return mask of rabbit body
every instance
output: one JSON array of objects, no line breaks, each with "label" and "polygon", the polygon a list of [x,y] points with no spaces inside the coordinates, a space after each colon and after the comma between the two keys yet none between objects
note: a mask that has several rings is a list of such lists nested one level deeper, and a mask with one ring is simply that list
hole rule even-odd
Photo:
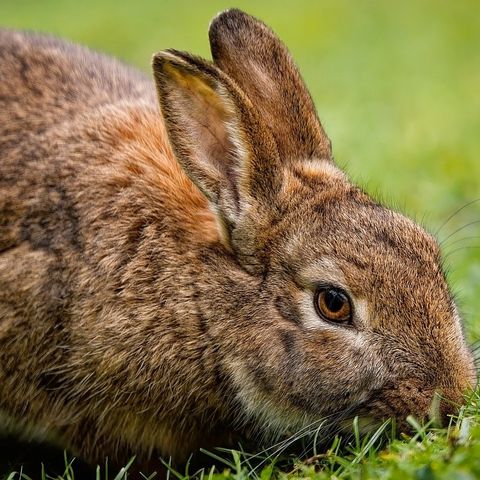
[{"label": "rabbit body", "polygon": [[[197,448],[232,444],[237,437],[273,438],[340,411],[343,420],[357,414],[378,418],[427,415],[437,390],[450,400],[440,407],[440,415],[451,413],[475,378],[471,355],[464,341],[458,315],[446,285],[435,240],[410,220],[377,204],[348,180],[332,161],[330,147],[308,93],[286,49],[265,25],[235,9],[216,17],[210,31],[214,64],[175,50],[156,55],[153,65],[156,84],[131,68],[80,47],[38,35],[8,31],[0,34],[0,410],[25,430],[40,433],[93,463],[107,456],[122,462],[134,453],[147,461],[155,452],[182,460]],[[337,325],[320,318],[312,306],[316,290],[326,284],[339,285],[350,294],[355,313],[349,325]]]},{"label": "rabbit body", "polygon": [[[203,270],[202,249],[218,239],[215,223],[204,198],[182,172],[171,152],[158,108],[153,83],[135,71],[109,59],[68,44],[35,35],[3,31],[0,37],[0,135],[1,141],[0,210],[0,382],[2,410],[62,439],[88,458],[116,440],[112,429],[120,431],[135,452],[137,444],[149,449],[159,443],[169,445],[164,452],[190,451],[197,441],[191,432],[199,422],[203,440],[212,428],[210,417],[215,409],[212,384],[217,381],[210,341],[194,301],[202,289],[196,269]],[[179,417],[174,411],[188,411],[188,415]]]}]

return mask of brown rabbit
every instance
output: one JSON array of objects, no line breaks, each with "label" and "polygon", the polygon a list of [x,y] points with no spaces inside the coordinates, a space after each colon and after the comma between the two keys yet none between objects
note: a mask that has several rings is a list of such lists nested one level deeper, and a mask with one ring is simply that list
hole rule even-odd
[{"label": "brown rabbit", "polygon": [[230,444],[238,438],[275,438],[324,418],[403,418],[409,414],[445,418],[461,405],[464,391],[477,383],[471,354],[463,337],[460,319],[442,271],[439,248],[435,239],[412,221],[378,204],[348,180],[333,162],[330,143],[318,119],[310,95],[287,49],[266,25],[235,8],[218,15],[209,27],[213,62],[169,49],[153,57],[154,84],[137,72],[113,60],[65,42],[32,34],[2,30],[0,41],[0,410],[28,433],[42,435],[93,463],[107,456],[122,463],[134,453],[144,462],[157,453],[182,461],[196,448]]}]

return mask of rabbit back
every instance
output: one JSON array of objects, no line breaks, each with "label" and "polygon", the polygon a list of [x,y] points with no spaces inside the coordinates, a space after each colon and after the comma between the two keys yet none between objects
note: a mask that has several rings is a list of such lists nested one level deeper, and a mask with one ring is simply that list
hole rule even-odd
[{"label": "rabbit back", "polygon": [[[176,316],[171,277],[181,291],[182,282],[175,272],[197,268],[184,258],[192,244],[217,240],[214,219],[203,196],[182,171],[171,152],[157,103],[153,84],[140,73],[116,61],[65,42],[35,34],[0,31],[0,239],[0,409],[16,422],[22,418],[22,434],[39,428],[87,459],[99,461],[126,417],[116,418],[110,407],[119,402],[134,410],[133,390],[148,389],[136,399],[156,405],[148,380],[159,369],[172,380],[156,386],[154,397],[160,396],[165,410],[175,411],[171,388],[173,381],[183,390],[191,383],[184,374],[195,375],[196,368],[187,350],[183,361],[171,353],[179,339],[199,333],[170,320]],[[130,437],[135,449],[118,444],[108,450],[129,456],[132,451],[160,444],[172,452],[189,447],[184,439],[169,434],[166,424],[158,421],[153,431],[144,426],[152,423],[149,417],[139,424],[138,415],[128,431],[118,435]],[[157,340],[149,351],[148,338]],[[145,361],[146,351],[155,352]]]}]

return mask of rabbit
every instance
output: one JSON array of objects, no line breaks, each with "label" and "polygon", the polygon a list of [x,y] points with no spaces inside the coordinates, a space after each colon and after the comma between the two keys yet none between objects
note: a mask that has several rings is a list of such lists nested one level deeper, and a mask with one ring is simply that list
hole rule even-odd
[{"label": "rabbit", "polygon": [[108,458],[123,463],[133,454],[143,463],[158,455],[181,463],[200,447],[230,446],[239,441],[264,443],[329,418],[336,429],[356,416],[378,422],[394,417],[401,424],[408,415],[446,422],[464,401],[464,394],[477,385],[473,359],[463,333],[461,319],[442,270],[441,253],[436,239],[413,221],[373,200],[335,164],[329,141],[306,86],[287,48],[263,22],[235,8],[216,15],[209,28],[212,62],[177,50],[164,50],[153,57],[153,80],[120,62],[63,41],[38,34],[1,30],[0,40],[0,412],[27,435],[39,436],[94,464]]}]

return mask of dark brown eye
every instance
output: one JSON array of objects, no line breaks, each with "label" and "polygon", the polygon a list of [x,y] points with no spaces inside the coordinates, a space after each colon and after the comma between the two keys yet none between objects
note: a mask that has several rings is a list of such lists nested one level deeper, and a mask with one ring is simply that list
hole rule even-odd
[{"label": "dark brown eye", "polygon": [[315,307],[318,314],[327,321],[339,323],[350,323],[352,313],[351,304],[349,298],[343,290],[331,287],[322,287],[317,292],[315,296]]}]

